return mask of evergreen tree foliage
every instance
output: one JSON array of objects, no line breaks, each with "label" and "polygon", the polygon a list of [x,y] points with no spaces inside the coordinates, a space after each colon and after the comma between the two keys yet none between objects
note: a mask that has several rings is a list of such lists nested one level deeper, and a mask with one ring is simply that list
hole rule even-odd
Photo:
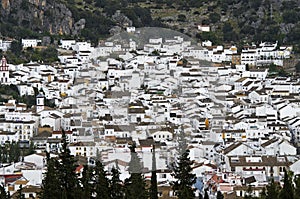
[{"label": "evergreen tree foliage", "polygon": [[14,142],[12,142],[9,146],[9,154],[8,161],[11,162],[18,162],[20,157],[20,148],[18,143]]},{"label": "evergreen tree foliage", "polygon": [[275,182],[273,178],[271,178],[271,180],[269,184],[267,185],[266,190],[267,188],[266,199],[278,199],[279,195],[280,189],[279,185],[276,183]]},{"label": "evergreen tree foliage", "polygon": [[22,185],[20,185],[18,191],[17,189],[17,194],[16,195],[17,199],[25,199],[25,195],[21,192],[23,192],[23,188]]},{"label": "evergreen tree foliage", "polygon": [[30,142],[30,143],[27,155],[30,155],[35,153],[35,147],[33,142]]},{"label": "evergreen tree foliage", "polygon": [[261,194],[260,192],[260,197],[258,198],[262,199],[266,199],[267,195],[265,186],[262,190]]},{"label": "evergreen tree foliage", "polygon": [[255,198],[253,195],[253,190],[252,185],[248,185],[248,187],[246,191],[245,196],[244,198],[247,199],[251,199]]},{"label": "evergreen tree foliage", "polygon": [[141,164],[140,159],[137,154],[135,150],[136,147],[134,143],[130,148],[131,154],[131,159],[129,163],[129,167],[128,169],[130,174],[136,173],[141,174],[142,172],[142,168]]},{"label": "evergreen tree foliage", "polygon": [[294,191],[295,199],[300,199],[300,176],[298,175],[297,174],[294,178],[295,190]]},{"label": "evergreen tree foliage", "polygon": [[9,199],[10,197],[9,192],[6,192],[4,186],[2,185],[0,185],[0,199]]},{"label": "evergreen tree foliage", "polygon": [[178,180],[173,183],[173,189],[176,193],[179,199],[190,199],[194,198],[194,188],[192,187],[196,182],[196,175],[192,173],[192,166],[193,162],[189,159],[188,154],[189,156],[189,150],[186,150],[179,158],[177,162],[178,163],[173,164],[173,176]]},{"label": "evergreen tree foliage", "polygon": [[107,177],[107,173],[104,169],[104,168],[103,164],[99,161],[97,159],[93,174],[94,186],[94,192],[96,195],[96,199],[108,199],[110,198],[109,187],[109,182]]},{"label": "evergreen tree foliage", "polygon": [[110,181],[110,198],[113,199],[122,199],[124,198],[124,194],[122,184],[121,184],[122,182],[119,177],[120,173],[118,169],[113,167],[111,171],[112,177]]},{"label": "evergreen tree foliage", "polygon": [[47,171],[44,178],[42,187],[41,198],[44,199],[51,199],[55,198],[60,199],[77,199],[80,194],[80,190],[79,182],[77,176],[75,172],[76,166],[74,158],[70,153],[69,149],[67,148],[68,142],[67,144],[66,136],[64,131],[62,131],[62,148],[61,152],[59,156],[59,160],[52,158],[51,160],[48,153],[47,158]]},{"label": "evergreen tree foliage", "polygon": [[20,161],[21,151],[21,150],[19,146],[19,142],[12,141],[11,143],[5,143],[4,146],[0,146],[0,161],[3,163],[7,163],[16,162]]},{"label": "evergreen tree foliage", "polygon": [[203,197],[202,193],[199,193],[199,199],[203,199]]},{"label": "evergreen tree foliage", "polygon": [[50,159],[48,152],[47,154],[47,171],[43,180],[42,185],[42,190],[40,198],[43,199],[60,198],[61,196],[61,186],[58,174],[57,172],[58,162],[56,159]]},{"label": "evergreen tree foliage", "polygon": [[208,191],[206,190],[205,189],[204,199],[209,199]]},{"label": "evergreen tree foliage", "polygon": [[152,156],[152,167],[151,178],[150,195],[150,199],[158,199],[157,182],[156,165],[155,149],[155,145],[153,145]]},{"label": "evergreen tree foliage", "polygon": [[298,62],[295,66],[296,72],[298,72],[299,74],[300,70],[300,62]]},{"label": "evergreen tree foliage", "polygon": [[292,174],[287,172],[285,168],[284,171],[284,183],[283,187],[280,192],[280,199],[294,199],[294,192],[292,182]]},{"label": "evergreen tree foliage", "polygon": [[77,192],[81,189],[79,189],[79,184],[77,176],[75,172],[76,166],[74,157],[70,154],[70,150],[67,148],[68,144],[65,132],[63,129],[62,134],[62,149],[60,155],[59,154],[60,159],[60,163],[58,166],[59,180],[61,181],[62,189],[62,197],[65,197],[69,199],[77,198],[79,193]]},{"label": "evergreen tree foliage", "polygon": [[127,179],[125,181],[125,198],[128,199],[147,198],[148,196],[148,194],[145,187],[146,187],[144,177],[142,174],[142,168],[139,157],[138,156],[135,150],[135,144],[134,144],[130,147],[131,153],[131,159],[129,163],[129,172],[131,176]]},{"label": "evergreen tree foliage", "polygon": [[178,151],[179,155],[181,155],[185,153],[187,149],[187,142],[185,138],[184,129],[181,125],[180,135],[179,133],[178,140],[177,139],[178,143]]},{"label": "evergreen tree foliage", "polygon": [[224,197],[221,191],[218,191],[217,194],[217,199],[224,199]]},{"label": "evergreen tree foliage", "polygon": [[81,199],[91,198],[92,192],[91,186],[92,176],[92,172],[91,168],[86,165],[85,164],[82,174],[82,178],[80,180],[81,187],[80,196]]}]

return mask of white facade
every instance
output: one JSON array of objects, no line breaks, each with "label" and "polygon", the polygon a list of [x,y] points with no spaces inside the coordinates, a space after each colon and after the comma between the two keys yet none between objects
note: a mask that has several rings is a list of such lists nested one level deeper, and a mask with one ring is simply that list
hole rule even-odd
[{"label": "white facade", "polygon": [[0,39],[0,50],[4,51],[4,52],[8,50],[9,49],[10,49],[12,41],[8,41]]},{"label": "white facade", "polygon": [[76,42],[75,40],[60,40],[61,45],[59,46],[62,48],[69,50],[71,47],[72,49],[73,44],[74,46]]},{"label": "white facade", "polygon": [[199,30],[203,32],[210,32],[210,26],[206,25],[198,25],[198,30]]},{"label": "white facade", "polygon": [[41,40],[33,39],[22,39],[21,41],[23,48],[32,47],[37,47],[40,42],[41,44]]}]

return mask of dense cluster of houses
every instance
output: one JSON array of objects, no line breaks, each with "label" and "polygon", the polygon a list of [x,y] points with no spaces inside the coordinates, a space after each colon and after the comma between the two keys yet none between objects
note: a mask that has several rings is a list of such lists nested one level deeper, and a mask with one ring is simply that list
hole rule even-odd
[{"label": "dense cluster of houses", "polygon": [[[282,61],[290,56],[291,50],[288,46],[284,48],[265,42],[258,46],[250,46],[240,54],[240,61],[219,67],[201,64],[201,59],[216,62],[232,62],[237,53],[236,47],[211,46],[209,42],[204,47],[192,47],[191,42],[177,36],[173,38],[153,38],[141,49],[137,49],[135,42],[130,40],[125,47],[110,41],[98,47],[92,47],[90,43],[71,40],[61,40],[60,46],[59,64],[48,65],[39,63],[31,63],[16,65],[9,64],[3,56],[0,65],[1,84],[16,85],[21,95],[35,95],[34,87],[40,92],[36,97],[36,104],[31,107],[12,99],[0,106],[0,144],[14,141],[33,142],[36,147],[36,154],[25,156],[21,162],[12,164],[3,164],[0,170],[0,179],[10,193],[14,194],[22,183],[24,194],[34,196],[40,188],[46,164],[45,151],[49,152],[54,156],[60,151],[62,130],[65,130],[72,155],[85,158],[88,164],[94,164],[96,157],[100,158],[108,171],[113,167],[119,167],[122,181],[129,176],[128,165],[130,158],[130,146],[134,141],[137,146],[137,152],[143,165],[145,178],[150,180],[152,165],[152,150],[155,145],[156,162],[159,198],[176,198],[169,183],[174,180],[170,166],[178,154],[178,138],[184,133],[190,152],[190,158],[194,161],[193,170],[197,177],[196,196],[203,192],[204,188],[209,188],[210,195],[214,196],[218,190],[230,197],[244,196],[248,185],[255,185],[254,194],[258,195],[271,177],[278,181],[282,179],[284,168],[299,174],[299,162],[295,143],[300,142],[300,80],[292,77],[268,77],[268,69],[247,70],[246,64],[257,64],[272,60],[274,64],[281,65]],[[48,107],[45,102],[50,100],[55,103],[55,108]]]}]

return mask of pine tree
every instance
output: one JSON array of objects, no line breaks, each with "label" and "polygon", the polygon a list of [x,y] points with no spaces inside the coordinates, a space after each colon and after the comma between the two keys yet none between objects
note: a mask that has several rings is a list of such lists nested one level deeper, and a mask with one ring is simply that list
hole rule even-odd
[{"label": "pine tree", "polygon": [[67,143],[65,131],[62,131],[62,149],[60,155],[59,154],[60,160],[59,164],[60,163],[58,167],[59,179],[61,181],[62,189],[62,197],[65,198],[70,199],[77,198],[80,190],[79,183],[77,176],[75,172],[76,166],[74,158],[70,153],[70,151],[67,146],[68,146],[68,141]]},{"label": "pine tree", "polygon": [[280,190],[280,188],[278,184],[276,183],[275,182],[273,178],[271,178],[271,180],[269,184],[267,185],[266,190],[267,188],[266,199],[278,199],[279,194]]},{"label": "pine tree", "polygon": [[285,170],[287,169],[284,169],[284,184],[282,190],[280,192],[280,199],[294,199],[294,192],[292,182],[292,177],[291,177],[292,175]]},{"label": "pine tree", "polygon": [[12,142],[8,144],[6,144],[7,151],[8,155],[7,153],[8,158],[8,162],[18,162],[20,157],[20,149],[19,144],[13,141],[14,142]]},{"label": "pine tree", "polygon": [[8,150],[8,146],[6,143],[2,149],[1,163],[2,162],[3,163],[7,163]]},{"label": "pine tree", "polygon": [[92,176],[92,172],[90,168],[86,165],[85,164],[82,174],[82,178],[80,180],[81,187],[80,196],[81,199],[86,199],[91,198],[92,192],[91,186]]},{"label": "pine tree", "polygon": [[295,199],[300,199],[300,176],[298,175],[297,174],[294,178],[295,189],[294,193],[295,197]]},{"label": "pine tree", "polygon": [[125,194],[125,198],[128,199],[141,199],[148,198],[148,194],[145,187],[145,182],[144,178],[142,174],[142,167],[140,161],[137,154],[135,150],[135,144],[134,144],[130,147],[131,153],[131,159],[129,163],[129,168],[130,178],[126,179],[125,182],[125,189],[126,187]]},{"label": "pine tree", "polygon": [[40,193],[40,197],[41,199],[45,199],[60,198],[61,196],[61,186],[59,178],[57,171],[58,161],[55,159],[50,159],[48,152],[47,154],[47,171],[44,178],[42,182],[42,192]]},{"label": "pine tree", "polygon": [[150,195],[150,199],[158,199],[157,182],[156,165],[155,149],[155,145],[153,143],[152,158],[152,167],[151,178]]},{"label": "pine tree", "polygon": [[34,154],[35,152],[35,147],[33,142],[30,142],[29,148],[26,154],[27,155]]},{"label": "pine tree", "polygon": [[18,142],[16,142],[14,146],[14,162],[18,162],[20,159],[21,154],[21,150]]},{"label": "pine tree", "polygon": [[10,192],[6,192],[4,186],[2,185],[0,185],[0,199],[9,199],[10,198],[9,193]]},{"label": "pine tree", "polygon": [[122,184],[121,184],[122,182],[119,177],[120,173],[118,169],[114,167],[113,167],[111,171],[112,177],[110,181],[110,198],[113,199],[122,199],[124,198],[124,194]]},{"label": "pine tree", "polygon": [[196,182],[196,175],[192,173],[192,166],[193,162],[189,159],[188,154],[189,156],[189,150],[186,150],[179,158],[176,164],[173,164],[173,176],[178,180],[173,183],[173,189],[176,193],[179,199],[190,199],[194,198],[194,188],[192,187]]},{"label": "pine tree", "polygon": [[96,165],[94,169],[94,176],[93,174],[94,182],[94,192],[96,195],[96,199],[109,199],[110,197],[109,183],[108,181],[107,174],[102,163],[101,162],[97,160],[96,163]]}]

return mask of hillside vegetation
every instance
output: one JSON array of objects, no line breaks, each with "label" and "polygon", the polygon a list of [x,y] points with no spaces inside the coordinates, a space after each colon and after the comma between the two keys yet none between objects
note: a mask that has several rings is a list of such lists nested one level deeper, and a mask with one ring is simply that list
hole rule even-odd
[{"label": "hillside vegetation", "polygon": [[[55,39],[57,36],[67,38],[87,39],[96,44],[99,40],[120,32],[126,27],[132,25],[138,27],[151,26],[168,27],[175,30],[178,30],[191,36],[203,40],[208,39],[212,40],[216,43],[232,43],[243,44],[252,41],[256,42],[265,41],[273,41],[277,40],[282,44],[293,44],[299,52],[300,34],[300,2],[295,0],[149,0],[60,0],[56,1],[36,0],[2,0],[0,23],[0,31],[2,36],[33,37],[49,36]],[[200,33],[197,29],[198,24],[209,25],[211,28],[211,32]]]}]

